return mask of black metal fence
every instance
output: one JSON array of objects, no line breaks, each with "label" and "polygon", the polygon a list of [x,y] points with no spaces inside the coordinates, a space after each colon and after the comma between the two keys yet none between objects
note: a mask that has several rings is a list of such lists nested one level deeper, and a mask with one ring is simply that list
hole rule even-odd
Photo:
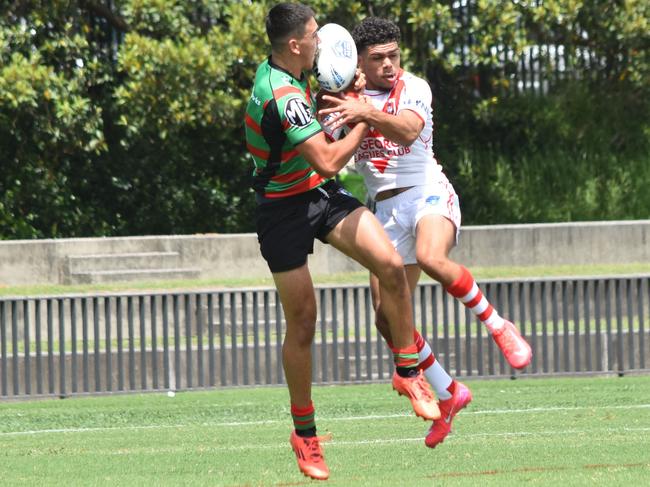
[{"label": "black metal fence", "polygon": [[[225,386],[282,383],[281,342],[285,326],[276,290],[268,288],[178,293],[146,293],[0,298],[0,392],[3,398],[23,398],[35,396],[62,396],[120,391],[179,390]],[[650,276],[641,276],[483,281],[480,286],[501,314],[516,322],[533,347],[533,360],[523,375],[540,375],[592,373],[623,373],[649,369],[650,339],[645,323],[649,315]],[[376,332],[368,286],[323,286],[316,290],[319,310],[314,350],[313,382],[319,383],[362,382],[389,379],[393,370],[391,354]],[[467,309],[435,283],[419,284],[413,299],[416,323],[444,368],[457,377],[486,377],[520,375],[508,366],[482,324]]]}]

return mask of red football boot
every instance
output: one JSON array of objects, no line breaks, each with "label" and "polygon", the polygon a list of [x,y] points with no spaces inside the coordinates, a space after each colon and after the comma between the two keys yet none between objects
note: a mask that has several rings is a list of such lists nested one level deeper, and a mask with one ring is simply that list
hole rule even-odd
[{"label": "red football boot", "polygon": [[401,377],[395,372],[392,379],[392,387],[401,395],[408,397],[411,402],[414,411],[416,415],[426,420],[432,420],[440,418],[441,414],[431,389],[421,370],[416,377]]},{"label": "red football boot", "polygon": [[513,323],[504,319],[504,326],[492,333],[492,337],[499,347],[510,365],[516,369],[523,369],[531,362],[532,354],[531,347],[521,335]]},{"label": "red football boot", "polygon": [[320,441],[329,439],[326,437],[302,437],[296,434],[295,429],[290,436],[290,443],[296,456],[299,468],[304,475],[319,480],[326,480],[329,476],[329,470],[325,462],[322,450],[320,445]]},{"label": "red football boot", "polygon": [[456,382],[454,393],[450,399],[439,401],[438,405],[441,413],[441,417],[434,421],[425,439],[425,445],[433,449],[444,440],[451,430],[451,426],[453,418],[459,411],[472,401],[472,395],[469,389],[463,383]]}]

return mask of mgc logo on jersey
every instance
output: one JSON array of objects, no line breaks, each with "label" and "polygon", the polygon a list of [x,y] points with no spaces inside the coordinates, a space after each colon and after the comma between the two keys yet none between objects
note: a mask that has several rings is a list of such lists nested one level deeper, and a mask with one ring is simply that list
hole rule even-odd
[{"label": "mgc logo on jersey", "polygon": [[284,114],[289,124],[298,127],[303,127],[308,125],[312,121],[313,117],[312,111],[305,101],[295,96],[286,102]]}]

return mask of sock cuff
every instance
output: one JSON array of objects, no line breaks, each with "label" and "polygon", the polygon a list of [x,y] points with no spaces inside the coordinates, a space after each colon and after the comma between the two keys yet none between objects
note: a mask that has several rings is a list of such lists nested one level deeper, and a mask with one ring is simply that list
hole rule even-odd
[{"label": "sock cuff", "polygon": [[461,265],[461,275],[446,289],[453,297],[459,298],[464,296],[471,291],[474,283],[474,279],[472,275],[469,270],[465,267]]},{"label": "sock cuff", "polygon": [[303,408],[298,407],[293,404],[291,404],[291,414],[295,416],[306,416],[314,413],[315,409],[314,410],[313,402],[310,401],[310,404],[306,407],[301,407]]},{"label": "sock cuff", "polygon": [[424,347],[425,343],[424,339],[420,333],[416,330],[414,330],[414,339],[416,347],[419,353]]},{"label": "sock cuff", "polygon": [[399,368],[402,367],[402,368],[411,369],[416,367],[419,362],[419,357],[417,348],[414,343],[402,349],[396,348],[394,352],[394,358],[395,366]]},{"label": "sock cuff", "polygon": [[405,355],[417,354],[418,350],[416,345],[417,344],[413,343],[412,344],[406,347],[402,348],[394,348],[394,351],[396,354]]},{"label": "sock cuff", "polygon": [[426,370],[427,369],[435,363],[435,357],[432,352],[426,359],[422,361],[418,364],[418,368],[422,370]]}]

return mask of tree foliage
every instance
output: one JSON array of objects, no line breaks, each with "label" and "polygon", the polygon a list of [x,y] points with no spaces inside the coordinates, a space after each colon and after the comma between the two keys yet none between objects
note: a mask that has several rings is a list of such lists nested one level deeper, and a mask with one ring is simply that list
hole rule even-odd
[{"label": "tree foliage", "polygon": [[[20,238],[252,231],[253,198],[248,184],[252,166],[243,142],[242,117],[257,64],[268,54],[263,18],[272,2],[221,0],[114,0],[109,8],[100,1],[23,0],[0,3],[0,238]],[[331,3],[318,0],[312,2],[321,23],[332,20],[349,28],[367,14],[386,16],[398,21],[403,33],[403,60],[405,67],[430,79],[435,97],[436,151],[461,196],[466,223],[483,223],[650,217],[650,199],[645,188],[650,180],[649,65],[650,3],[639,0],[547,0],[543,2],[483,0],[461,1],[386,0]]]}]

